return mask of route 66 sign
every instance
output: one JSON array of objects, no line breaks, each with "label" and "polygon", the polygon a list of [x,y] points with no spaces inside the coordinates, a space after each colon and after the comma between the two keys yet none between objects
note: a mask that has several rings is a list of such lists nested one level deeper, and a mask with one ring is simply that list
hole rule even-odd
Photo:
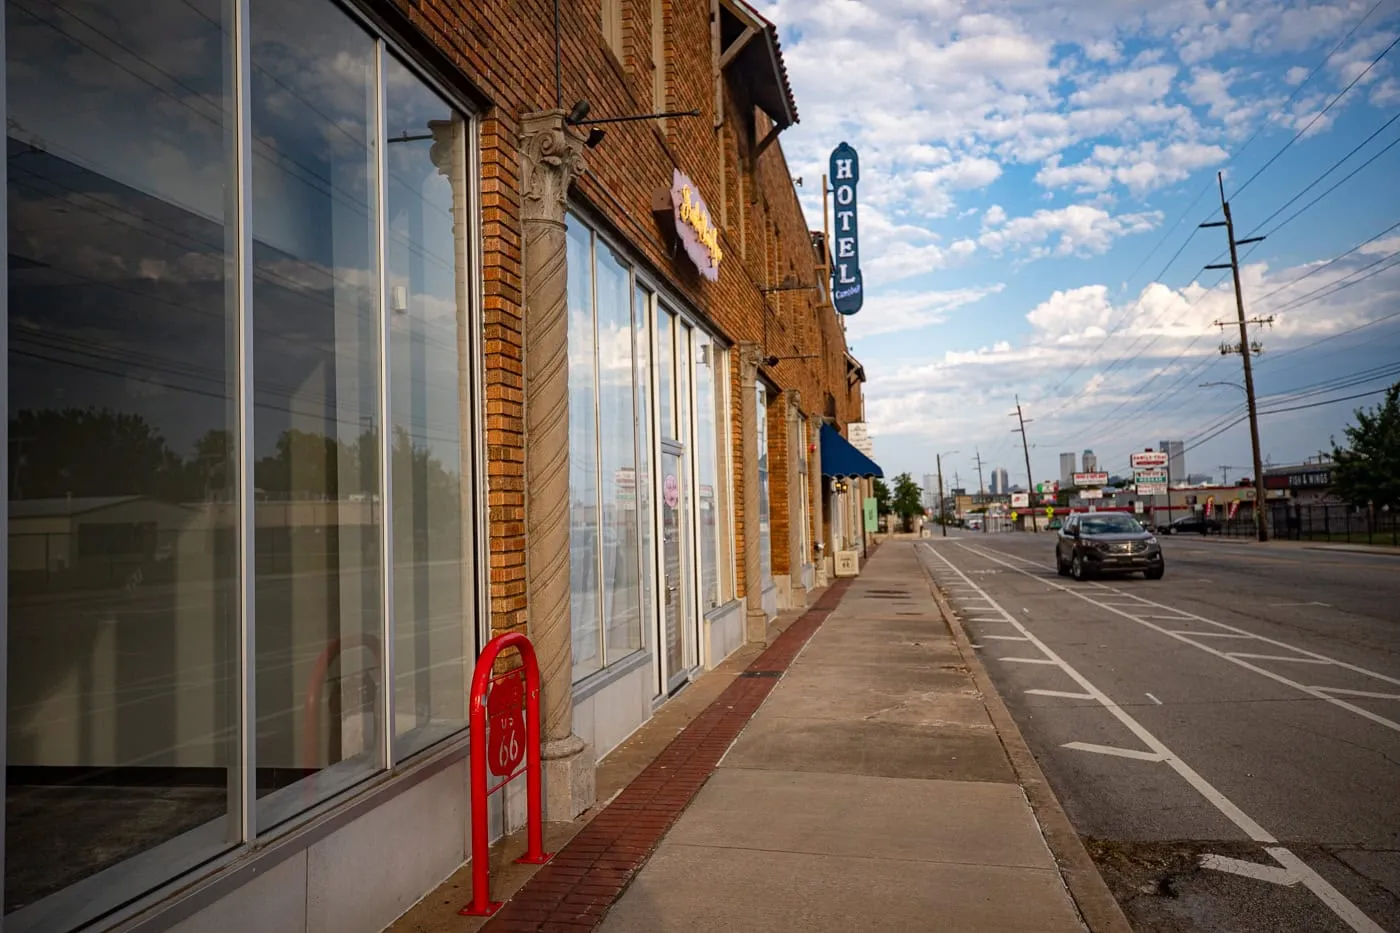
[{"label": "route 66 sign", "polygon": [[524,702],[525,681],[523,671],[515,672],[494,684],[488,696],[487,704],[488,720],[488,740],[487,759],[489,768],[493,774],[502,777],[511,776],[519,766],[524,756],[526,738]]}]

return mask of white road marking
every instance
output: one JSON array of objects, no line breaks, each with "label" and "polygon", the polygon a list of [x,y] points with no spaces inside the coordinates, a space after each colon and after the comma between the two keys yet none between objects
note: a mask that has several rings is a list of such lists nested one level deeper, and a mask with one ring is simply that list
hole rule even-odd
[{"label": "white road marking", "polygon": [[[1111,612],[1289,687],[1348,711],[1399,733],[1400,723],[1332,695],[1327,692],[1306,685],[1240,657],[1236,657],[1193,639],[1197,633],[1191,632],[1184,634],[1165,628],[1143,617],[1109,607],[1075,589],[1050,582],[1052,587]],[[1223,623],[1193,614],[1186,614],[1189,618],[1225,629],[1243,637],[1248,637],[1351,671],[1400,686],[1400,680],[1347,662],[1343,662]],[[1023,575],[1035,578],[1035,574],[1019,568],[983,550],[966,548],[972,553],[1018,571]],[[1024,563],[1034,564],[1036,562],[1017,557]]]},{"label": "white road marking", "polygon": [[1227,653],[1227,657],[1267,661],[1279,661],[1320,664],[1331,664],[1330,659],[1309,657],[1272,655],[1235,652]]},{"label": "white road marking", "polygon": [[[1221,632],[1182,630],[1171,630],[1168,634],[1184,636],[1201,637],[1230,638],[1255,638],[1256,636],[1246,633]],[[1144,616],[1144,618],[1152,619],[1155,618],[1159,619],[1167,617],[1153,616]],[[1183,621],[1180,617],[1176,617],[1174,621]]]},{"label": "white road marking", "polygon": [[1149,692],[1144,694],[1150,699],[1157,705],[1163,705],[1162,701],[1153,695],[1153,694]]},{"label": "white road marking", "polygon": [[1337,914],[1346,923],[1360,933],[1384,933],[1383,929],[1367,917],[1356,905],[1351,902],[1294,853],[1284,847],[1270,846],[1265,850],[1299,878],[1300,882]]},{"label": "white road marking", "polygon": [[1026,694],[1031,695],[1052,697],[1070,699],[1091,700],[1095,699],[1091,694],[1035,688],[1024,690]]},{"label": "white road marking", "polygon": [[1040,658],[1006,657],[1002,657],[998,659],[1007,662],[1043,665],[1054,665],[1058,662],[1048,659]]},{"label": "white road marking", "polygon": [[1064,748],[1112,756],[1152,762],[1161,762],[1165,760],[1164,756],[1160,753],[1076,741],[1063,744]]},{"label": "white road marking", "polygon": [[[982,635],[983,640],[991,640],[1012,641],[1025,642],[1029,640],[1021,636],[1013,635]],[[1003,621],[999,619],[996,621]]]},{"label": "white road marking", "polygon": [[1400,700],[1400,694],[1365,691],[1323,686],[1315,686],[1311,688],[1327,693],[1339,694],[1362,698],[1381,699]]},{"label": "white road marking", "polygon": [[1283,886],[1294,886],[1302,880],[1287,868],[1266,865],[1213,854],[1201,855],[1199,862],[1200,867],[1238,875]]},{"label": "white road marking", "polygon": [[[1376,924],[1291,851],[1278,845],[1274,837],[1198,773],[1177,756],[1161,741],[1038,638],[1017,619],[984,593],[989,603],[996,608],[1049,659],[1048,663],[1056,664],[1131,732],[1218,810],[1254,841],[1267,844],[1265,850],[1285,868],[1296,874],[1304,885],[1357,933],[1386,933]],[[928,551],[966,581],[970,582],[960,569],[934,548]]]},{"label": "white road marking", "polygon": [[1277,602],[1265,604],[1269,608],[1290,607],[1301,607],[1314,606],[1327,608],[1331,608],[1330,604],[1324,602],[1314,601],[1306,602]]}]

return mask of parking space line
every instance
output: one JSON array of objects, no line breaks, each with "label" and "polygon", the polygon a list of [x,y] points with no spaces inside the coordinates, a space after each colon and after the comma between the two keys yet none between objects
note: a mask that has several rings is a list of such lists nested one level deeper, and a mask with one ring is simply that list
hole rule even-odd
[{"label": "parking space line", "polygon": [[1004,657],[1000,657],[998,660],[1006,662],[1031,664],[1042,665],[1057,665],[1056,661],[1045,658]]},{"label": "parking space line", "polygon": [[1362,698],[1379,699],[1400,700],[1400,694],[1364,691],[1322,686],[1314,686],[1313,689],[1328,693],[1339,694]]},{"label": "parking space line", "polygon": [[1225,655],[1233,659],[1238,658],[1267,661],[1275,661],[1320,664],[1333,664],[1329,659],[1298,656],[1287,656],[1232,652]]},{"label": "parking space line", "polygon": [[1024,690],[1026,694],[1031,695],[1070,699],[1087,700],[1092,700],[1095,698],[1090,694],[1079,692],[1062,691],[1036,688]]},{"label": "parking space line", "polygon": [[1144,751],[1100,744],[1075,741],[1075,742],[1064,743],[1061,747],[1068,749],[1144,761],[1161,763],[1165,760],[1160,752]]},{"label": "parking space line", "polygon": [[[1326,691],[1303,684],[1275,671],[1262,667],[1245,657],[1222,651],[1192,639],[1200,633],[1192,632],[1181,634],[1134,614],[1108,606],[1078,590],[1052,582],[1054,588],[1139,624],[1308,695],[1348,711],[1394,731],[1400,732],[1400,723],[1332,695]],[[1219,627],[1240,636],[1252,638],[1296,653],[1300,657],[1288,657],[1289,662],[1311,658],[1332,666],[1398,685],[1400,680],[1386,675],[1287,644],[1278,640],[1250,633],[1245,630],[1201,616],[1186,614],[1190,619]],[[982,558],[1001,564],[1026,576],[1036,575],[978,549],[966,548]],[[1035,563],[1024,558],[1016,558],[1026,563]]]},{"label": "parking space line", "polygon": [[985,640],[993,640],[1012,641],[1025,642],[1029,640],[1021,636],[1009,635],[982,635],[981,637]]},{"label": "parking space line", "polygon": [[[1310,866],[1285,847],[1277,845],[1277,839],[1174,753],[1160,740],[1037,637],[1017,618],[984,593],[989,602],[1054,664],[1058,666],[1086,692],[1175,772],[1252,840],[1266,845],[1264,850],[1285,868],[1297,875],[1302,884],[1357,933],[1386,933],[1383,929],[1328,883]],[[940,551],[930,547],[928,552],[967,582],[972,582]]]}]

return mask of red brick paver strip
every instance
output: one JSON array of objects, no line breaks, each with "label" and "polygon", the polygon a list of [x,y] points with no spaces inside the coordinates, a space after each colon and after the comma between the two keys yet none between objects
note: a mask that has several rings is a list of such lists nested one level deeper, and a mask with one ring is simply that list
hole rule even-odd
[{"label": "red brick paver strip", "polygon": [[723,756],[806,643],[837,606],[851,581],[846,579],[835,581],[811,608],[776,638],[723,693],[678,735],[656,759],[522,887],[482,928],[482,933],[558,933],[594,930],[713,772]]}]

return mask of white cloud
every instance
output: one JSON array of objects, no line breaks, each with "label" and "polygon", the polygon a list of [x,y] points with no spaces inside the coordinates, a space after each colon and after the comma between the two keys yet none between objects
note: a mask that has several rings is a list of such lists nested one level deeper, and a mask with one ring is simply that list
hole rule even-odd
[{"label": "white cloud", "polygon": [[977,302],[1004,289],[1004,284],[998,283],[993,285],[972,287],[954,290],[888,293],[867,301],[862,313],[850,318],[847,335],[854,341],[880,334],[914,331],[946,321],[949,313],[957,309]]},{"label": "white cloud", "polygon": [[1171,65],[1153,65],[1134,70],[1116,71],[1094,76],[1092,80],[1079,90],[1070,95],[1069,102],[1073,105],[1085,108],[1130,106],[1161,101],[1170,91],[1178,69]]},{"label": "white cloud", "polygon": [[1012,218],[999,228],[982,232],[979,243],[996,254],[1017,247],[1032,247],[1032,258],[1048,255],[1088,255],[1106,252],[1117,237],[1152,230],[1163,220],[1160,212],[1143,212],[1113,216],[1101,208],[1083,204],[1076,204],[1057,209],[1041,209],[1031,215]]},{"label": "white cloud", "polygon": [[1195,170],[1225,161],[1229,155],[1222,147],[1194,142],[1174,142],[1164,146],[1156,142],[1147,142],[1131,147],[1097,146],[1086,161],[1062,167],[1058,156],[1052,156],[1035,176],[1037,182],[1047,188],[1070,187],[1081,193],[1107,190],[1114,183],[1121,184],[1138,195],[1185,179]]},{"label": "white cloud", "polygon": [[1003,207],[999,204],[994,204],[985,212],[983,220],[984,226],[991,227],[998,226],[1006,221],[1007,214]]},{"label": "white cloud", "polygon": [[1291,86],[1296,86],[1302,83],[1310,73],[1310,69],[1302,66],[1292,66],[1286,73],[1284,78],[1285,82]]}]

